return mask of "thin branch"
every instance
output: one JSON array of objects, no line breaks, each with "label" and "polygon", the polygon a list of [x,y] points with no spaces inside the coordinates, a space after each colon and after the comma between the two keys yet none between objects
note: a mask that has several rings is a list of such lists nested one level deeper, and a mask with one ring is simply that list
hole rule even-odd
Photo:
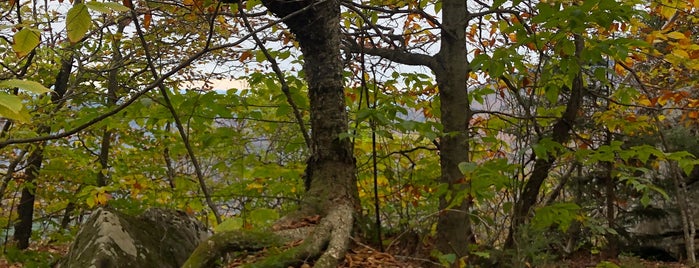
[{"label": "thin branch", "polygon": [[[59,139],[67,137],[77,133],[103,120],[120,112],[151,90],[155,88],[164,81],[190,65],[195,61],[204,55],[210,52],[237,46],[241,44],[253,35],[257,33],[272,27],[284,21],[305,11],[307,8],[305,8],[294,12],[280,19],[272,21],[265,25],[257,29],[253,32],[245,35],[235,42],[205,48],[186,59],[169,71],[143,89],[137,92],[123,103],[112,110],[105,113],[95,118],[72,129],[59,133],[43,136],[29,138],[11,139],[0,141],[0,149],[12,144],[31,143],[41,141],[45,141]],[[313,7],[311,4],[308,8]]]},{"label": "thin branch", "polygon": [[[179,133],[186,149],[195,171],[199,184],[208,206],[212,211],[218,224],[222,222],[221,216],[210,195],[210,192],[206,184],[202,170],[196,155],[192,147],[185,129],[168,95],[167,89],[161,79],[161,82],[157,86],[163,98],[166,107],[172,115]],[[153,78],[159,80],[160,75],[159,74],[151,56],[149,47],[137,16],[139,16],[132,7],[131,13],[136,30],[143,47],[145,57]],[[205,48],[208,48],[210,44],[211,36],[208,36]],[[211,21],[215,20],[216,13],[215,11]],[[209,35],[213,34],[213,30],[209,30]],[[217,11],[220,5],[220,1],[217,7]],[[213,21],[209,26],[213,26]]]},{"label": "thin branch", "polygon": [[27,151],[28,150],[21,150],[20,154],[12,161],[10,163],[6,170],[8,171],[6,173],[3,177],[3,181],[1,186],[0,187],[0,198],[4,197],[5,190],[6,190],[16,171],[16,168],[23,159]]},{"label": "thin branch", "polygon": [[[259,47],[267,59],[271,64],[271,66],[281,85],[281,89],[285,96],[287,101],[292,108],[294,116],[297,122],[304,139],[307,148],[311,149],[311,140],[309,136],[308,132],[305,126],[303,118],[299,109],[295,102],[294,102],[290,92],[288,84],[276,60],[269,52],[262,41],[258,37],[255,33],[252,37]],[[239,11],[243,20],[245,27],[252,31],[253,29],[249,22],[246,14],[243,9],[239,9]],[[238,2],[242,7],[242,0]]]}]

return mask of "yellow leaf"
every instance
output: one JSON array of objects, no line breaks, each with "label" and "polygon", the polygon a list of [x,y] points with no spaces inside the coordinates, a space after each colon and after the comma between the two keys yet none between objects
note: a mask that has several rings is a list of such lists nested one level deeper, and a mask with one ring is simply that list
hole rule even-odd
[{"label": "yellow leaf", "polygon": [[[677,8],[665,5],[661,7],[661,14],[665,19],[669,19],[673,17],[677,11]],[[663,2],[665,2],[664,0]]]},{"label": "yellow leaf", "polygon": [[668,37],[675,39],[686,39],[687,37],[682,33],[677,31],[673,31],[673,32],[667,34],[667,38]]},{"label": "yellow leaf", "polygon": [[254,182],[250,183],[246,186],[246,189],[250,190],[251,189],[260,189],[264,187],[262,184]]},{"label": "yellow leaf", "polygon": [[672,51],[672,55],[685,59],[689,59],[689,54],[684,50],[678,49],[676,49]]},{"label": "yellow leaf", "polygon": [[643,98],[638,101],[639,106],[640,105],[645,106],[651,106],[651,102],[650,100],[646,98]]}]

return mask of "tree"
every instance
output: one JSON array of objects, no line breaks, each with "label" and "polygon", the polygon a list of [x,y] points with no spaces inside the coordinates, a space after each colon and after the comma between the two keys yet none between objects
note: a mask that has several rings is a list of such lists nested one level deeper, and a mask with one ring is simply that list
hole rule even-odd
[{"label": "tree", "polygon": [[[441,121],[443,134],[437,142],[440,152],[441,175],[440,182],[447,186],[447,191],[440,197],[439,205],[440,211],[436,236],[437,249],[444,254],[452,254],[458,258],[466,256],[469,251],[469,244],[473,239],[469,214],[470,206],[470,195],[469,183],[464,177],[459,167],[460,164],[469,162],[469,136],[468,132],[471,115],[468,98],[467,81],[471,68],[466,58],[467,51],[464,45],[466,27],[469,20],[481,15],[469,14],[465,2],[451,1],[443,1],[443,20],[440,25],[442,38],[439,52],[434,56],[404,52],[399,49],[388,49],[372,47],[366,47],[362,44],[350,43],[349,49],[356,54],[360,52],[383,57],[396,62],[411,65],[421,65],[429,67],[435,74],[439,91]],[[417,11],[409,11],[422,16],[426,13]]]},{"label": "tree", "polygon": [[[293,222],[314,215],[320,215],[322,219],[312,236],[308,237],[298,249],[289,250],[287,255],[281,254],[279,258],[270,258],[263,265],[271,267],[288,266],[320,255],[315,263],[315,267],[335,267],[348,249],[350,237],[358,210],[358,192],[356,186],[356,166],[349,140],[340,138],[340,134],[348,132],[348,117],[345,107],[342,63],[340,59],[340,7],[337,1],[263,1],[264,5],[273,13],[279,17],[286,18],[284,22],[295,36],[299,43],[304,56],[304,73],[309,86],[309,94],[311,117],[311,155],[307,163],[305,175],[310,182],[310,187],[305,194],[299,211],[288,216],[284,221]],[[195,251],[184,267],[209,267],[223,249],[228,249],[241,241],[233,241],[230,233],[217,233],[209,240],[215,243],[204,243]],[[245,248],[232,248],[239,251]],[[327,249],[320,251],[327,244]]]},{"label": "tree", "polygon": [[[19,204],[19,219],[10,211],[1,211],[0,225],[17,225],[15,235],[26,248],[34,223],[55,224],[55,215],[63,214],[63,226],[70,230],[71,215],[79,217],[104,204],[133,213],[156,205],[183,210],[214,226],[217,234],[190,257],[188,267],[207,266],[225,252],[285,247],[254,264],[274,268],[311,261],[320,267],[334,267],[346,253],[352,233],[371,236],[380,249],[382,237],[419,244],[433,241],[432,260],[454,267],[482,261],[515,266],[544,264],[552,253],[560,257],[578,250],[600,250],[614,256],[631,210],[664,195],[660,178],[671,179],[685,222],[684,237],[689,242],[695,234],[682,179],[696,162],[690,154],[677,153],[662,130],[681,123],[691,127],[699,114],[692,89],[678,86],[696,84],[696,29],[690,22],[695,3],[653,2],[644,7],[630,1],[493,1],[382,1],[279,0],[245,1],[166,0],[154,2],[142,1],[53,3],[66,9],[70,15],[37,2],[8,1],[0,4],[8,10],[0,20],[13,28],[0,28],[0,49],[15,52],[2,59],[0,77],[38,81],[54,88],[51,96],[32,95],[12,89],[0,95],[0,114],[14,121],[0,132],[0,161],[9,163],[0,189],[3,205]],[[652,177],[665,167],[672,167],[672,175]],[[67,30],[50,29],[56,21],[65,22]],[[212,78],[226,80],[229,85],[211,86]],[[368,212],[375,212],[376,225],[367,224]],[[22,102],[21,109],[9,104],[7,96]],[[302,239],[302,245],[287,247],[286,242]],[[649,134],[659,138],[640,142]],[[238,87],[236,78],[249,84]]]}]

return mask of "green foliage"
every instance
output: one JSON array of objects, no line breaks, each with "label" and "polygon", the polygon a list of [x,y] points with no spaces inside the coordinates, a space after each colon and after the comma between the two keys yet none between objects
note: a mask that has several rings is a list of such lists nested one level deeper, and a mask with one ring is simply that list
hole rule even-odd
[{"label": "green foliage", "polygon": [[40,44],[40,35],[37,30],[26,27],[20,30],[16,33],[13,38],[13,42],[14,42],[12,47],[15,52],[20,57],[26,56],[30,52]]},{"label": "green foliage", "polygon": [[580,220],[581,216],[579,214],[581,207],[574,203],[557,203],[555,204],[539,208],[538,208],[534,217],[532,220],[532,227],[537,230],[543,230],[550,227],[556,227],[562,231],[566,231],[574,220]]},{"label": "green foliage", "polygon": [[[689,69],[697,52],[690,20],[679,15],[671,30],[649,28],[652,16],[668,19],[669,7],[638,9],[634,1],[541,1],[532,7],[521,1],[496,1],[479,9],[485,14],[468,21],[466,29],[469,65],[468,98],[472,110],[445,111],[440,108],[443,97],[430,70],[399,67],[367,52],[346,55],[345,94],[351,129],[340,137],[353,142],[359,191],[363,212],[373,216],[376,202],[388,237],[411,231],[433,235],[441,197],[450,197],[453,205],[463,200],[472,200],[471,216],[479,245],[504,246],[513,208],[539,159],[553,163],[536,197],[553,205],[535,204],[531,221],[514,235],[518,245],[511,253],[476,249],[472,253],[486,259],[501,256],[516,266],[545,264],[553,258],[548,250],[578,222],[587,241],[603,241],[617,231],[606,220],[607,178],[612,182],[613,205],[622,211],[630,206],[651,204],[656,197],[672,200],[668,177],[660,171],[675,164],[687,175],[698,165],[695,137],[698,101],[665,80],[688,86],[697,84]],[[20,7],[1,19],[0,28],[11,41],[0,42],[2,60],[0,91],[0,116],[14,120],[0,141],[46,136],[74,130],[144,93],[124,109],[67,137],[46,141],[42,169],[33,183],[26,183],[21,169],[6,183],[1,202],[15,205],[23,186],[37,191],[36,211],[44,221],[58,222],[69,203],[76,207],[70,215],[78,216],[97,206],[107,205],[130,212],[158,206],[179,209],[212,224],[217,232],[267,228],[280,214],[294,208],[304,192],[302,178],[309,153],[294,112],[299,114],[307,130],[311,108],[295,37],[280,25],[262,29],[271,19],[262,12],[262,0],[244,2],[251,23],[272,57],[279,61],[288,95],[257,44],[247,43],[249,31],[242,26],[237,4],[219,6],[217,1],[187,0],[172,4],[165,2],[136,3],[134,8],[108,1],[87,1],[47,12],[31,9],[29,2],[13,1]],[[404,57],[413,52],[428,54],[448,39],[439,32],[443,1],[364,1],[373,8],[343,9],[341,23],[349,40],[362,41],[365,48],[398,48]],[[441,122],[452,113],[470,114],[468,162],[452,163],[440,158],[439,147],[446,136]],[[146,87],[165,89],[202,168],[212,198],[228,219],[219,225],[214,225],[187,151],[163,96],[156,90],[145,92]],[[565,111],[576,74],[582,73],[585,86],[583,105],[571,125],[570,139],[556,143],[550,133]],[[67,95],[54,103],[45,85],[55,85],[62,61],[72,59]],[[12,144],[1,147],[0,160],[6,164],[18,159],[22,168],[36,145]],[[443,164],[457,165],[463,176],[464,191],[450,193],[448,185],[438,183]],[[125,13],[133,8],[140,13],[145,36],[137,36]],[[41,257],[32,253],[9,252],[8,257],[28,264]],[[461,264],[456,255],[436,253],[432,256],[442,264]],[[0,216],[2,226],[16,220],[7,209]],[[174,74],[157,82],[147,66],[154,63],[159,76]],[[581,52],[576,51],[575,34],[585,42]],[[192,59],[206,48],[222,48]],[[671,147],[662,148],[661,130]],[[102,150],[108,151],[104,167],[100,157]],[[383,23],[396,32],[370,32],[384,29]],[[378,185],[378,200],[374,200],[374,179]],[[437,56],[429,64],[442,65]],[[381,9],[406,11],[392,14]],[[98,179],[105,179],[108,185],[98,185]]]},{"label": "green foliage", "polygon": [[603,261],[599,263],[594,267],[599,268],[617,268],[621,267],[612,262],[607,261]]},{"label": "green foliage", "polygon": [[67,36],[69,40],[73,43],[80,41],[85,35],[89,29],[91,25],[91,18],[86,4],[79,3],[74,5],[67,13],[66,26]]},{"label": "green foliage", "polygon": [[279,218],[279,214],[276,210],[263,208],[259,208],[254,210],[247,212],[241,217],[236,217],[230,218],[224,221],[220,224],[213,230],[216,232],[223,232],[242,229],[257,229],[259,230],[271,227],[274,222]]},{"label": "green foliage", "polygon": [[[27,111],[23,109],[22,101],[20,97],[8,94],[4,92],[0,92],[0,116],[1,116],[22,122],[26,122],[30,120]],[[39,83],[32,81],[13,79],[0,81],[0,88],[6,88],[10,89],[17,88],[37,94],[47,93],[51,91]]]},{"label": "green foliage", "polygon": [[26,267],[49,268],[58,260],[63,256],[57,252],[52,252],[44,250],[20,250],[14,247],[6,247],[5,250],[4,256],[9,262],[14,263],[22,263]]}]

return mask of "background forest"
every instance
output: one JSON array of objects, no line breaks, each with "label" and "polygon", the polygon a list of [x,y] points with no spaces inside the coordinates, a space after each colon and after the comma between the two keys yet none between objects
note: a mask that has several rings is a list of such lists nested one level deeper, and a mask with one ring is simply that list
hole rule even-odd
[{"label": "background forest", "polygon": [[275,9],[279,1],[155,0],[151,1],[11,0],[0,2],[0,211],[4,257],[12,262],[46,266],[61,255],[45,247],[70,243],[81,224],[96,207],[107,206],[135,214],[152,207],[174,208],[195,216],[217,232],[263,228],[298,208],[312,182],[307,166],[316,154],[313,114],[322,114],[309,96],[309,82],[325,69],[312,67],[309,43],[300,43],[298,15],[311,25],[316,19],[308,12],[329,2],[338,3],[340,39],[337,61],[342,63],[346,120],[330,117],[346,128],[332,142],[348,143],[354,158],[358,203],[354,233],[374,248],[440,265],[542,266],[581,253],[609,258],[639,254],[631,233],[639,222],[671,208],[679,217],[683,242],[680,260],[695,263],[695,198],[691,187],[699,178],[696,156],[699,152],[699,0],[596,0],[486,1],[386,0],[298,1],[306,6],[295,11]]}]

